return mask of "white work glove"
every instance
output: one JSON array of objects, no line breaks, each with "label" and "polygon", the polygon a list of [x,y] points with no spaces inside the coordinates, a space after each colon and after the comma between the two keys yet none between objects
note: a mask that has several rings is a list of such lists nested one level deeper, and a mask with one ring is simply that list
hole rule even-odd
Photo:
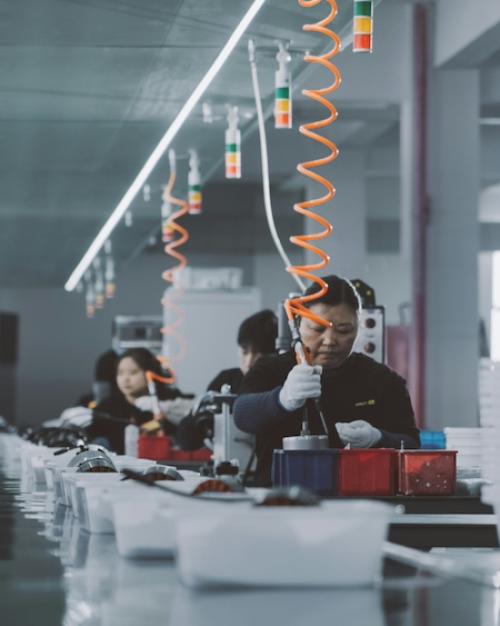
[{"label": "white work glove", "polygon": [[[162,416],[166,416],[169,421],[177,425],[189,412],[192,408],[194,402],[192,399],[178,398],[177,399],[160,401],[158,403]],[[150,411],[154,413],[155,409],[153,398],[147,394],[146,396],[142,396],[135,400],[135,405],[142,411]]]},{"label": "white work glove", "polygon": [[68,424],[81,428],[87,427],[91,424],[92,420],[92,410],[88,408],[80,406],[75,407],[71,407],[63,411],[60,417],[61,425]]},{"label": "white work glove", "polygon": [[382,437],[382,433],[376,428],[372,426],[367,422],[363,420],[356,420],[348,423],[340,422],[336,424],[336,427],[341,440],[345,444],[349,444],[354,448],[369,448],[375,445]]},{"label": "white work glove", "polygon": [[156,408],[153,398],[149,395],[145,395],[140,397],[136,399],[134,403],[136,407],[142,411],[147,411],[154,412]]},{"label": "white work glove", "polygon": [[287,377],[279,394],[279,401],[285,410],[292,412],[302,407],[308,398],[319,398],[321,395],[321,380],[322,366],[312,366],[305,364],[300,364],[293,367]]},{"label": "white work glove", "polygon": [[160,407],[163,414],[167,417],[169,421],[177,425],[183,418],[187,416],[194,406],[194,399],[184,398],[178,398],[172,400],[160,401]]}]

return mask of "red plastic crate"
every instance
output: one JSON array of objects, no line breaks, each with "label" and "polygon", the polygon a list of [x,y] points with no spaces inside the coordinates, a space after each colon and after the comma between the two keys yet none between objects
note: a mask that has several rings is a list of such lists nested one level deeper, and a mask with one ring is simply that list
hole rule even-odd
[{"label": "red plastic crate", "polygon": [[194,451],[190,454],[192,455],[191,459],[194,461],[203,461],[203,462],[211,460],[213,452],[211,449],[207,448],[203,448]]},{"label": "red plastic crate", "polygon": [[397,463],[397,452],[392,449],[346,449],[340,450],[339,466],[338,495],[343,496],[368,496],[372,495],[389,496],[396,494]]},{"label": "red plastic crate", "polygon": [[169,458],[172,445],[172,442],[170,438],[165,436],[139,436],[138,445],[138,457],[153,460],[163,460]]},{"label": "red plastic crate", "polygon": [[212,451],[207,448],[203,448],[198,450],[192,451],[187,451],[180,449],[172,448],[167,459],[164,460],[177,461],[198,461],[202,462],[210,460],[212,456]]},{"label": "red plastic crate", "polygon": [[204,462],[210,460],[213,452],[207,448],[203,448],[193,451],[185,451],[175,447],[174,446],[172,438],[167,436],[139,436],[138,455],[139,458],[145,458],[158,461],[197,461]]},{"label": "red plastic crate", "polygon": [[412,450],[412,451],[399,451],[399,492],[404,495],[451,495],[455,492],[456,482],[456,451],[442,450]]}]

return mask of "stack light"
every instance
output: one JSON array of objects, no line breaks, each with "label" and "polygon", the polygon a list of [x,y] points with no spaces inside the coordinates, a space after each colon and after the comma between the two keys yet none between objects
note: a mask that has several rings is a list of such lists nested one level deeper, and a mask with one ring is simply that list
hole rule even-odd
[{"label": "stack light", "polygon": [[93,262],[95,274],[95,305],[96,309],[102,309],[104,305],[105,300],[104,281],[102,273],[101,260],[99,257],[96,257]]},{"label": "stack light", "polygon": [[114,265],[114,259],[109,255],[106,259],[105,274],[105,294],[107,299],[111,299],[115,296],[116,290],[115,276]]},{"label": "stack light", "polygon": [[115,296],[116,290],[115,275],[115,271],[114,260],[112,254],[112,244],[109,238],[105,243],[104,247],[105,257],[105,267],[104,271],[105,289],[105,296],[107,299],[111,299]]},{"label": "stack light", "polygon": [[199,165],[199,158],[197,153],[194,149],[189,151],[190,156],[189,165],[190,168],[188,176],[188,194],[189,214],[196,215],[201,214],[202,210],[202,194],[201,179]]},{"label": "stack light", "polygon": [[353,36],[353,52],[366,52],[371,53],[373,49],[373,0],[354,0]]},{"label": "stack light", "polygon": [[94,288],[92,282],[88,282],[87,286],[85,299],[86,301],[86,313],[88,318],[93,318],[95,314],[96,309],[95,300],[95,295]]},{"label": "stack light", "polygon": [[227,115],[228,127],[225,134],[225,175],[227,179],[241,179],[241,134],[238,125],[239,118],[238,113],[238,107],[229,106]]},{"label": "stack light", "polygon": [[288,129],[292,128],[292,111],[291,88],[291,74],[290,67],[291,57],[284,45],[280,41],[278,53],[276,57],[279,65],[278,69],[275,74],[275,107],[274,111],[275,121],[275,128],[280,129]]}]

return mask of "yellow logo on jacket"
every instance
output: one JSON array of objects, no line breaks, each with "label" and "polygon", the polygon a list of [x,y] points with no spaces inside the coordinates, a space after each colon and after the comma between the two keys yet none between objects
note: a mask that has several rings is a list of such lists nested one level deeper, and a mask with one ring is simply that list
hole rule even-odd
[{"label": "yellow logo on jacket", "polygon": [[376,402],[374,399],[370,399],[368,400],[357,402],[355,403],[355,407],[372,406],[376,404]]}]

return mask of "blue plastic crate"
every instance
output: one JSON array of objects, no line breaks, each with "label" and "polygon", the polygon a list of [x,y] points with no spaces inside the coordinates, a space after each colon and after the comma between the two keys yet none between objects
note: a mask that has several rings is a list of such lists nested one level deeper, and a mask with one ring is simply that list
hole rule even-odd
[{"label": "blue plastic crate", "polygon": [[333,496],[338,494],[338,476],[339,450],[275,450],[273,451],[272,477],[273,485],[287,487],[295,485],[308,488],[321,496]]},{"label": "blue plastic crate", "polygon": [[446,449],[446,437],[443,431],[420,430],[420,439],[421,449]]}]

